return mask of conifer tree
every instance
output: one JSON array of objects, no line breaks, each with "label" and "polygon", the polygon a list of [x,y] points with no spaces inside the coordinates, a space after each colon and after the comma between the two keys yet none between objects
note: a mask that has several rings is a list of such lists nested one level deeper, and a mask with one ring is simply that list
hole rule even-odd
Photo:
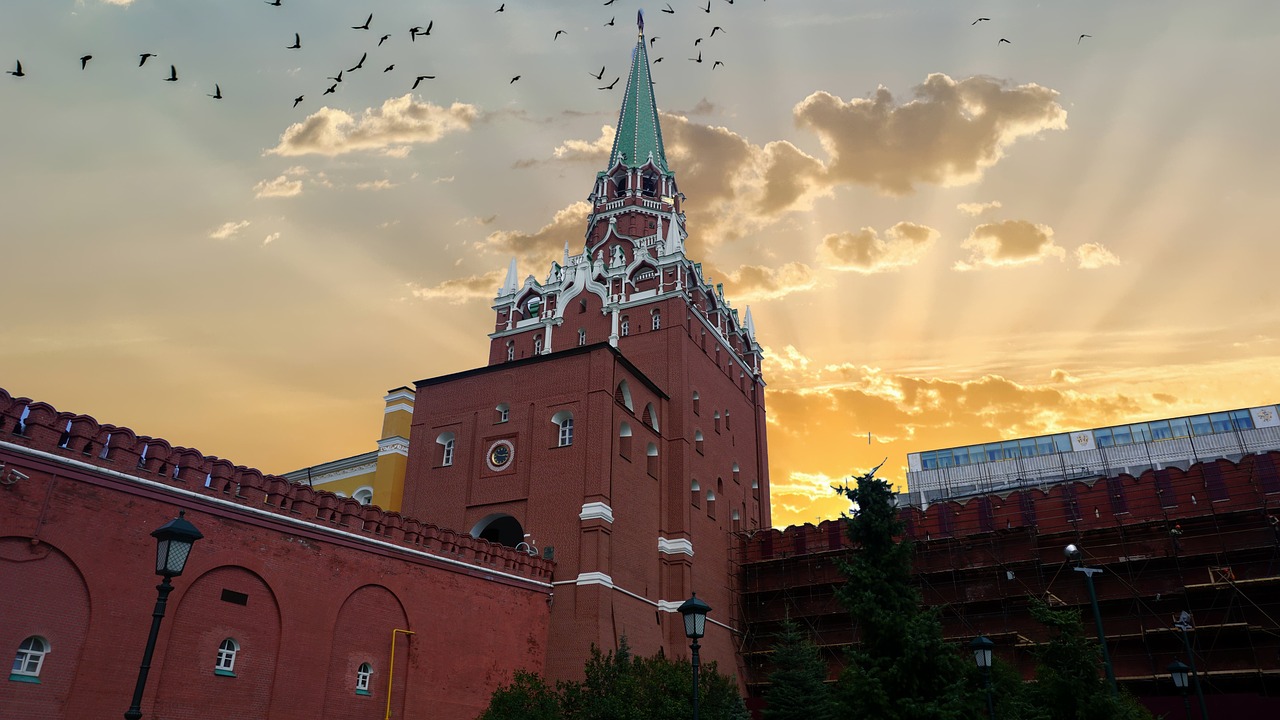
[{"label": "conifer tree", "polygon": [[769,676],[770,685],[765,695],[766,705],[763,714],[764,720],[835,720],[839,715],[838,708],[826,683],[827,667],[818,648],[801,625],[788,616],[783,622],[772,651],[771,661],[774,668]]}]

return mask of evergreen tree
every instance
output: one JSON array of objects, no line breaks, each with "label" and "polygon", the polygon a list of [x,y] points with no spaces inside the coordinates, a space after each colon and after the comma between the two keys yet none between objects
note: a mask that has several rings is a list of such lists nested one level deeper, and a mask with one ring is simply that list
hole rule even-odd
[{"label": "evergreen tree", "polygon": [[981,715],[982,701],[966,661],[957,647],[943,640],[937,611],[922,606],[921,596],[911,580],[912,546],[902,535],[903,525],[898,517],[895,496],[887,482],[875,477],[875,469],[856,479],[856,484],[836,489],[853,504],[844,521],[854,550],[838,564],[847,582],[836,592],[847,610],[852,614],[859,641],[849,650],[847,663],[837,686],[837,694],[848,715],[892,720],[967,720]]},{"label": "evergreen tree", "polygon": [[800,625],[788,616],[783,622],[772,651],[771,661],[774,668],[769,676],[770,684],[765,696],[766,706],[763,714],[764,720],[835,720],[839,715],[838,708],[826,683],[827,667],[818,648]]},{"label": "evergreen tree", "polygon": [[560,697],[556,689],[548,685],[539,675],[522,671],[516,671],[512,683],[496,690],[491,697],[490,705],[479,720],[560,720],[562,716]]}]

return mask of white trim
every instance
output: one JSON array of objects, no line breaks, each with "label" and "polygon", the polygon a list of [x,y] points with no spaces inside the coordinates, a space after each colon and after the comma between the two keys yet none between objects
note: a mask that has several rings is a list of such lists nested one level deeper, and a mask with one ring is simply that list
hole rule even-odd
[{"label": "white trim", "polygon": [[669,539],[659,536],[658,539],[658,551],[665,554],[685,554],[693,557],[694,553],[691,540],[685,538]]},{"label": "white trim", "polygon": [[379,447],[378,454],[380,457],[384,455],[393,454],[397,454],[407,457],[409,449],[409,441],[402,437],[394,436],[377,441]]},{"label": "white trim", "polygon": [[601,572],[585,572],[580,574],[573,582],[577,585],[585,585],[598,584],[603,585],[611,589],[615,589],[611,576]]},{"label": "white trim", "polygon": [[595,519],[600,519],[612,524],[614,520],[613,512],[611,508],[608,504],[601,502],[584,503],[579,516],[581,521]]},{"label": "white trim", "polygon": [[[314,474],[309,478],[312,486],[343,480],[353,477],[376,472],[376,460],[374,461],[345,469],[322,474]],[[305,477],[305,469],[303,472]]]},{"label": "white trim", "polygon": [[384,402],[390,402],[394,400],[406,400],[412,403],[415,399],[415,393],[410,390],[397,390],[397,391],[390,393],[384,397]]},{"label": "white trim", "polygon": [[[677,613],[684,600],[670,601],[662,600],[654,601],[615,585],[609,575],[599,572],[586,572],[580,574],[577,579],[552,582],[552,586],[570,585],[580,585],[600,584],[654,607],[663,612]],[[738,631],[726,624],[708,617],[706,622],[714,624],[736,633]]]},{"label": "white trim", "polygon": [[401,553],[430,559],[443,564],[464,568],[473,573],[504,577],[524,584],[550,589],[553,583],[533,579],[442,556],[315,523],[192,491],[101,467],[71,458],[67,458],[0,440],[0,448],[112,477],[123,479],[142,486],[158,489],[199,501],[274,520],[281,523],[309,529],[317,533],[346,538],[363,544],[382,547]]},{"label": "white trim", "polygon": [[384,411],[384,414],[389,414],[398,411],[405,411],[412,413],[414,409],[414,406],[410,404],[398,403],[399,404],[387,406]]}]

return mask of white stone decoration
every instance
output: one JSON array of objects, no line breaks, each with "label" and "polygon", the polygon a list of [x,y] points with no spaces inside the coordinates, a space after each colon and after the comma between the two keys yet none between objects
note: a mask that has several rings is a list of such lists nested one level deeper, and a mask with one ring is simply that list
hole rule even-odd
[{"label": "white stone decoration", "polygon": [[614,520],[613,512],[610,506],[602,502],[590,502],[583,505],[579,516],[581,521],[585,521],[595,519],[599,519],[611,524]]},{"label": "white stone decoration", "polygon": [[665,554],[685,554],[692,557],[694,553],[691,540],[685,538],[669,539],[660,536],[658,539],[658,551]]}]

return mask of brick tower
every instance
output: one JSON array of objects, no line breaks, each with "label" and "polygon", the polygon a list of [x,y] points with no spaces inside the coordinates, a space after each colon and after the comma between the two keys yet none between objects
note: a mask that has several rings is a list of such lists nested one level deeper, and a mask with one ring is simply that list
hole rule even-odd
[{"label": "brick tower", "polygon": [[488,366],[417,382],[403,509],[404,514],[553,557],[556,563],[546,670],[551,678],[578,677],[591,645],[612,650],[624,634],[636,653],[684,656],[688,651],[677,607],[694,592],[713,607],[703,653],[727,672],[736,667],[738,613],[731,554],[735,532],[770,526],[764,386],[750,309],[742,318],[685,252],[684,200],[666,160],[641,19],[614,142],[606,168],[595,177],[581,252],[571,255],[569,245],[542,282],[531,276],[519,283],[514,259],[494,302],[495,315]]}]

